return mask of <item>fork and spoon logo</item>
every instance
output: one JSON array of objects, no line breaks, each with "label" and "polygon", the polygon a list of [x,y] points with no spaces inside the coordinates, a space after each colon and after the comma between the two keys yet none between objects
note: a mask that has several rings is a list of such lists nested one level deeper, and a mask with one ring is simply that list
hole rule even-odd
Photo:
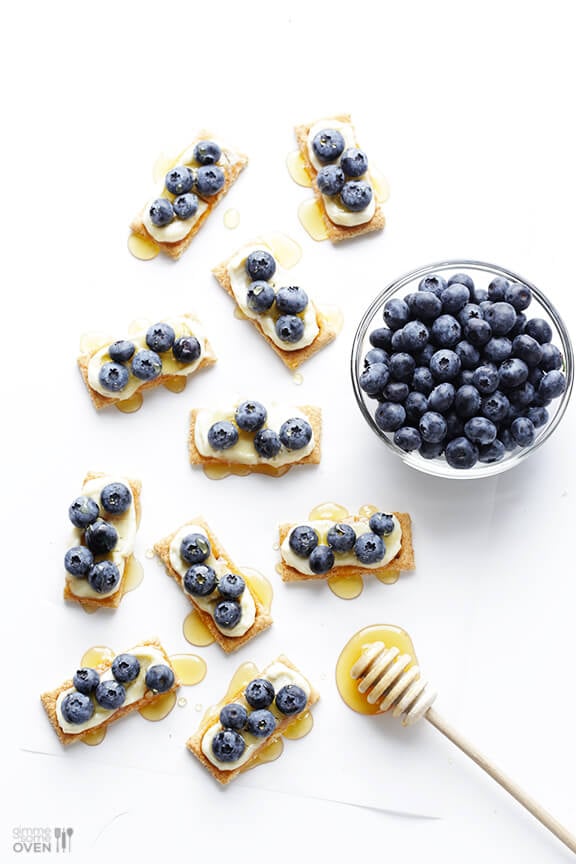
[{"label": "fork and spoon logo", "polygon": [[71,840],[73,833],[73,827],[60,827],[56,826],[53,830],[56,843],[56,852],[65,851],[71,852]]}]

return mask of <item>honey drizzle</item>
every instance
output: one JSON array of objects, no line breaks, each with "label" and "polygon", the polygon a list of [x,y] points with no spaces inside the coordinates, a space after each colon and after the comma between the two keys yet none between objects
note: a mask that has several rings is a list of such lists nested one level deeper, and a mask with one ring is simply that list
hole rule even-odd
[{"label": "honey drizzle", "polygon": [[136,259],[144,261],[153,259],[159,255],[160,248],[156,241],[152,238],[146,237],[133,233],[131,233],[128,238],[127,244],[130,252]]},{"label": "honey drizzle", "polygon": [[362,593],[364,586],[362,575],[357,574],[349,576],[340,576],[336,575],[328,577],[327,584],[332,592],[341,599],[354,599]]},{"label": "honey drizzle", "polygon": [[319,315],[324,319],[326,326],[336,334],[340,333],[344,324],[344,318],[342,310],[338,306],[332,305],[327,305],[319,309]]},{"label": "honey drizzle", "polygon": [[276,740],[271,742],[263,747],[254,758],[251,767],[257,767],[258,765],[268,763],[274,761],[280,757],[284,748],[284,744],[282,738]]},{"label": "honey drizzle", "polygon": [[153,701],[139,709],[138,712],[143,718],[149,721],[158,721],[163,719],[172,711],[176,704],[177,700],[177,695],[175,690],[167,693],[160,695],[154,697]]},{"label": "honey drizzle", "polygon": [[295,150],[288,154],[286,161],[286,165],[291,178],[300,186],[310,188],[312,185],[312,181],[307,171],[306,163],[300,150]]},{"label": "honey drizzle", "polygon": [[111,344],[114,340],[114,338],[103,332],[97,331],[90,331],[81,335],[80,342],[80,354],[94,354],[102,348]]},{"label": "honey drizzle", "polygon": [[286,738],[292,740],[297,740],[306,736],[310,732],[313,727],[314,721],[311,711],[306,710],[287,727],[282,734]]},{"label": "honey drizzle", "polygon": [[186,617],[183,624],[183,632],[184,636],[188,642],[196,647],[204,647],[214,643],[215,638],[200,617],[194,608]]},{"label": "honey drizzle", "polygon": [[177,654],[169,656],[170,661],[179,683],[184,686],[192,686],[201,682],[204,678],[206,674],[207,668],[206,662],[203,658],[193,654]]},{"label": "honey drizzle", "polygon": [[123,413],[133,413],[139,410],[143,403],[143,398],[141,393],[136,392],[133,396],[128,399],[120,401],[114,403],[117,410]]},{"label": "honey drizzle", "polygon": [[138,560],[132,556],[127,561],[125,570],[123,588],[125,594],[132,591],[139,587],[144,578],[144,571],[142,566]]},{"label": "honey drizzle", "polygon": [[95,668],[103,664],[110,664],[116,655],[116,652],[108,646],[96,645],[97,646],[92,646],[85,651],[80,660],[80,667],[86,667]]},{"label": "honey drizzle", "polygon": [[302,250],[299,244],[294,240],[288,236],[282,233],[275,233],[266,237],[266,242],[270,247],[274,257],[280,266],[285,269],[290,269],[296,265],[300,260],[302,256]]},{"label": "honey drizzle", "polygon": [[[205,474],[209,479],[215,480],[219,480],[232,475],[239,476],[247,476],[253,472],[253,466],[243,464],[221,463],[216,464],[206,464],[202,466]],[[278,467],[263,465],[258,465],[258,473],[262,473],[273,476],[283,476],[292,466],[289,464]]]},{"label": "honey drizzle", "polygon": [[259,571],[255,569],[247,567],[240,567],[241,574],[246,576],[250,589],[256,596],[262,605],[266,613],[270,612],[273,596],[273,590],[271,582]]},{"label": "honey drizzle", "polygon": [[320,202],[316,199],[309,199],[302,202],[298,209],[298,217],[302,225],[312,239],[318,241],[322,241],[328,239],[328,232]]},{"label": "honey drizzle", "polygon": [[185,375],[174,375],[166,378],[162,383],[165,388],[169,391],[173,393],[181,393],[185,388],[187,383],[187,379]]},{"label": "honey drizzle", "polygon": [[379,203],[385,203],[388,199],[390,195],[390,190],[388,182],[384,175],[377,169],[371,165],[369,170],[370,172],[370,177],[375,197]]},{"label": "honey drizzle", "polygon": [[342,521],[351,515],[350,514],[349,510],[345,507],[334,502],[324,502],[314,507],[310,512],[308,517],[310,521],[319,520],[332,520],[336,522]]},{"label": "honey drizzle", "polygon": [[86,733],[81,740],[85,745],[90,746],[97,746],[103,741],[106,736],[107,731],[107,727],[100,727]]}]

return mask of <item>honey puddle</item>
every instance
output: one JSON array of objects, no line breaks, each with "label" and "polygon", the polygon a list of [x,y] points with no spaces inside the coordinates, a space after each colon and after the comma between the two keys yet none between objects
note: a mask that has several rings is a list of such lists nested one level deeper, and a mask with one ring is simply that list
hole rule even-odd
[{"label": "honey puddle", "polygon": [[90,331],[81,335],[80,341],[80,354],[93,354],[102,348],[111,344],[114,340],[114,338],[103,332]]},{"label": "honey puddle", "polygon": [[168,693],[155,697],[153,702],[139,709],[138,712],[144,719],[151,721],[158,721],[164,719],[173,709],[176,704],[177,696],[177,692],[168,692]]},{"label": "honey puddle", "polygon": [[86,650],[82,656],[80,662],[80,667],[89,667],[94,668],[105,663],[111,663],[114,657],[116,652],[108,646],[93,646]]},{"label": "honey puddle", "polygon": [[160,248],[154,239],[132,233],[129,235],[127,243],[129,251],[136,259],[144,261],[153,259],[159,254]]},{"label": "honey puddle", "polygon": [[185,388],[187,383],[187,379],[185,375],[177,375],[173,376],[169,376],[166,380],[162,382],[163,386],[169,391],[173,393],[181,393]]},{"label": "honey puddle", "polygon": [[192,686],[201,682],[204,678],[206,674],[207,668],[205,660],[201,657],[191,654],[177,654],[169,656],[170,661],[174,669],[177,678],[182,686]]},{"label": "honey puddle", "polygon": [[274,257],[281,267],[285,269],[290,269],[296,265],[300,260],[302,256],[302,250],[300,246],[296,241],[284,234],[280,233],[275,233],[265,237],[267,243],[272,250]]},{"label": "honey puddle", "polygon": [[284,745],[282,738],[280,738],[275,741],[270,742],[270,743],[262,748],[251,764],[251,767],[257,767],[258,765],[268,763],[274,761],[279,758],[283,751]]},{"label": "honey puddle", "polygon": [[339,307],[331,305],[323,306],[319,311],[320,315],[325,321],[327,326],[337,334],[341,332],[344,322],[344,317],[342,311]]},{"label": "honey puddle", "polygon": [[322,241],[328,239],[328,232],[321,206],[317,199],[309,199],[304,201],[299,205],[298,212],[298,217],[302,225],[312,239],[318,241]]},{"label": "honey puddle", "polygon": [[342,599],[354,599],[362,593],[364,585],[362,576],[357,574],[350,576],[344,577],[336,575],[328,577],[327,583],[331,591],[337,596]]},{"label": "honey puddle", "polygon": [[[207,464],[202,466],[205,476],[213,480],[219,480],[232,475],[239,476],[246,476],[253,473],[253,466],[243,464],[221,463]],[[283,476],[290,469],[291,465],[287,464],[278,468],[264,465],[258,465],[258,473],[268,474],[274,476]]]},{"label": "honey puddle", "polygon": [[314,722],[312,713],[308,710],[306,710],[285,729],[283,733],[284,737],[291,740],[297,740],[306,736],[311,731]]},{"label": "honey puddle", "polygon": [[115,407],[122,413],[133,413],[139,410],[143,403],[143,398],[140,393],[136,393],[128,399],[127,399],[114,403]]},{"label": "honey puddle", "polygon": [[259,571],[255,569],[247,567],[240,567],[240,573],[246,577],[250,588],[260,601],[266,613],[270,612],[273,596],[273,590],[271,582]]},{"label": "honey puddle", "polygon": [[307,188],[311,188],[312,184],[311,178],[307,172],[306,164],[300,150],[296,150],[289,153],[286,159],[286,163],[288,171],[292,179],[299,185]]},{"label": "honey puddle", "polygon": [[188,642],[196,647],[204,647],[210,645],[215,641],[214,637],[197,613],[194,608],[186,617],[183,624],[183,633],[185,638]]},{"label": "honey puddle", "polygon": [[97,728],[90,732],[88,732],[82,740],[85,745],[89,746],[96,746],[100,744],[104,739],[106,737],[107,727],[103,727],[101,728]]},{"label": "honey puddle", "polygon": [[144,571],[142,566],[136,558],[132,557],[127,561],[124,580],[124,593],[130,592],[136,589],[142,582],[144,578]]}]

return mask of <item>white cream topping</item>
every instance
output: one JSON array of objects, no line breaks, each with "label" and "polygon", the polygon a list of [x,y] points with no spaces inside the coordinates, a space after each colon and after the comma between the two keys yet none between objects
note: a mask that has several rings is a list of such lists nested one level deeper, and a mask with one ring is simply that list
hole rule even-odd
[{"label": "white cream topping", "polygon": [[[174,357],[171,349],[159,355],[162,361],[161,375],[186,376],[192,374],[202,361],[206,351],[206,341],[203,326],[196,318],[188,314],[160,319],[164,323],[171,325],[175,332],[175,339],[185,336],[195,336],[200,344],[201,351],[199,357],[193,362],[188,364],[177,361]],[[107,350],[112,343],[108,343],[95,352],[90,359],[88,366],[88,382],[91,388],[103,396],[120,400],[128,399],[146,382],[139,379],[130,373],[126,387],[120,391],[111,391],[102,386],[99,380],[99,375],[102,365],[111,360]],[[141,350],[148,349],[145,338],[148,327],[156,322],[141,322],[141,329],[136,330],[127,337],[135,346],[135,353]],[[131,360],[126,363],[126,368],[130,371]]]},{"label": "white cream topping", "polygon": [[[373,218],[376,208],[376,199],[374,186],[369,169],[363,177],[353,179],[364,179],[372,185],[373,195],[369,204],[363,211],[353,211],[349,210],[341,204],[339,196],[331,196],[321,195],[329,220],[335,224],[345,227],[352,227],[367,223]],[[325,165],[318,160],[312,145],[314,137],[324,129],[335,129],[341,133],[345,142],[345,148],[358,147],[352,124],[329,118],[316,122],[310,129],[307,140],[308,157],[317,172]]]},{"label": "white cream topping", "polygon": [[[278,337],[275,325],[280,314],[277,310],[275,302],[267,312],[259,313],[254,311],[247,305],[247,292],[252,280],[247,273],[245,267],[246,260],[252,252],[263,249],[273,255],[272,249],[264,242],[248,244],[237,252],[228,264],[228,272],[234,297],[240,309],[245,316],[258,322],[265,335],[284,351],[295,351],[312,343],[319,333],[316,307],[309,296],[307,306],[299,316],[304,324],[304,330],[300,339],[296,342],[292,343],[284,341]],[[287,287],[295,283],[282,269],[276,260],[276,270],[270,282],[277,292],[280,287]]]},{"label": "white cream topping", "polygon": [[[202,410],[197,412],[195,428],[195,445],[202,456],[209,457],[228,463],[249,465],[264,464],[274,467],[280,467],[301,460],[310,454],[315,447],[314,431],[306,447],[296,450],[289,450],[282,445],[278,454],[274,458],[265,459],[258,454],[254,447],[253,441],[255,433],[248,433],[240,430],[237,442],[232,446],[224,450],[214,450],[208,442],[208,432],[214,423],[224,420],[234,422],[235,409],[242,399],[230,409]],[[267,408],[267,419],[264,427],[279,432],[283,423],[292,418],[301,418],[310,421],[302,410],[295,407],[271,403]]]},{"label": "white cream topping", "polygon": [[[59,694],[56,705],[56,713],[59,725],[63,732],[70,734],[78,734],[97,727],[119,710],[136,702],[142,698],[147,690],[145,682],[146,672],[150,666],[159,664],[166,665],[166,660],[162,652],[154,646],[139,645],[124,653],[132,654],[139,660],[140,668],[138,676],[131,682],[123,684],[126,692],[126,698],[123,704],[115,709],[105,709],[94,700],[95,711],[91,718],[83,723],[77,724],[68,722],[63,716],[61,706],[64,699],[68,694],[76,692],[74,686]],[[100,681],[115,680],[110,667],[100,675]]]},{"label": "white cream topping", "polygon": [[[117,543],[111,552],[101,555],[94,556],[95,562],[109,560],[117,565],[120,575],[120,579],[113,590],[104,594],[97,593],[90,585],[86,577],[78,577],[66,572],[66,579],[69,590],[78,598],[101,598],[113,596],[120,588],[126,563],[133,551],[137,525],[136,510],[132,490],[126,478],[111,476],[92,478],[83,485],[80,494],[88,496],[98,504],[101,518],[113,525],[118,535]],[[100,495],[103,488],[113,482],[121,483],[129,488],[132,496],[131,503],[125,512],[117,515],[109,513],[100,505]],[[73,527],[73,534],[69,547],[83,545],[83,529]]]},{"label": "white cream topping", "polygon": [[[237,760],[230,762],[223,762],[217,759],[212,750],[212,742],[217,733],[222,730],[222,726],[218,720],[207,729],[202,739],[201,748],[204,755],[215,767],[222,771],[231,771],[244,765],[253,755],[255,750],[265,744],[269,739],[258,738],[244,731],[240,732],[246,744],[244,752]],[[310,696],[310,687],[306,679],[295,670],[278,661],[272,664],[259,676],[270,681],[274,687],[276,694],[283,687],[289,684],[297,685],[304,691],[308,700]],[[282,714],[273,702],[268,708],[274,715],[278,723],[286,719],[286,715]],[[244,703],[243,697],[235,700]],[[301,715],[297,714],[294,719]]]},{"label": "white cream topping", "polygon": [[[339,567],[350,566],[376,570],[385,566],[396,557],[401,548],[402,536],[402,528],[397,518],[393,515],[394,527],[391,533],[382,537],[385,548],[385,555],[380,561],[370,564],[363,564],[355,555],[353,549],[349,552],[334,552],[335,560],[334,567],[324,575],[329,576]],[[308,575],[315,575],[309,566],[308,559],[296,555],[289,546],[290,531],[282,543],[280,550],[282,558],[286,563],[301,573]],[[317,533],[319,537],[319,544],[327,545],[327,539],[328,531],[336,524],[340,524],[332,520],[310,520],[298,524],[312,527]],[[358,537],[366,533],[370,533],[369,520],[352,517],[340,520],[344,523],[352,526]]]},{"label": "white cream topping", "polygon": [[[214,619],[214,624],[224,635],[234,638],[242,636],[250,629],[254,622],[256,614],[255,602],[247,580],[243,575],[246,587],[239,599],[241,610],[241,617],[238,623],[232,628],[221,627]],[[180,552],[181,543],[188,534],[200,534],[209,542],[205,531],[202,527],[192,524],[188,524],[181,527],[172,540],[169,551],[170,564],[182,579],[191,565],[182,559]],[[214,609],[217,603],[222,599],[216,590],[210,597],[199,597],[195,596],[191,598],[198,607],[213,617]],[[231,571],[224,560],[217,558],[212,551],[203,564],[212,568],[215,572],[218,578]]]}]

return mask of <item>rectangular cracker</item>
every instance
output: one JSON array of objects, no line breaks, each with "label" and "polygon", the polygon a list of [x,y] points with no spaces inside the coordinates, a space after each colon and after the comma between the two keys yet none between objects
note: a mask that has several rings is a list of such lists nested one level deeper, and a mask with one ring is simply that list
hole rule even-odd
[{"label": "rectangular cracker", "polygon": [[232,653],[245,644],[257,635],[271,626],[273,620],[268,610],[252,586],[250,576],[245,574],[233,561],[207,523],[202,517],[196,517],[188,522],[202,528],[208,538],[213,554],[225,562],[228,570],[242,576],[250,589],[255,603],[256,611],[254,623],[244,635],[236,637],[229,637],[222,633],[215,624],[211,615],[196,604],[194,598],[184,590],[182,578],[171,565],[169,552],[171,543],[180,528],[156,543],[153,548],[156,554],[163,564],[168,575],[175,580],[194,608],[197,614],[216,641],[226,653]]},{"label": "rectangular cracker", "polygon": [[[382,568],[368,568],[360,566],[335,566],[327,573],[318,575],[302,573],[285,562],[282,556],[277,569],[284,582],[306,581],[324,579],[337,575],[345,578],[360,575],[366,575],[380,573],[410,571],[415,569],[415,562],[412,538],[411,516],[407,513],[393,512],[402,527],[402,538],[400,550],[396,556]],[[280,548],[290,532],[298,523],[284,523],[279,526],[279,538]],[[349,519],[343,519],[339,521],[346,523]]]},{"label": "rectangular cracker", "polygon": [[[295,126],[295,134],[299,150],[304,164],[305,170],[312,184],[312,189],[315,197],[318,202],[329,239],[335,243],[376,231],[382,230],[385,226],[385,217],[377,200],[374,214],[371,220],[361,225],[349,227],[337,225],[330,220],[327,214],[322,195],[314,182],[317,172],[309,157],[307,141],[310,130],[320,118],[310,123]],[[326,128],[328,128],[331,119],[352,125],[351,116],[346,114],[326,118]]]},{"label": "rectangular cracker", "polygon": [[[176,691],[180,685],[176,675],[171,689],[163,693],[156,694],[147,689],[142,698],[127,706],[122,706],[100,724],[82,732],[75,734],[66,733],[61,728],[58,722],[56,707],[58,698],[61,693],[73,687],[72,678],[66,681],[58,687],[41,695],[41,701],[50,722],[62,744],[68,745],[85,739],[99,729],[105,728],[125,716],[153,703],[167,693]],[[157,639],[141,641],[137,646],[152,646],[157,648],[162,654],[165,663],[174,671],[171,662],[162,645]],[[100,673],[105,672],[110,668],[112,661],[107,661],[94,668]]]},{"label": "rectangular cracker", "polygon": [[[264,463],[256,463],[252,465],[246,465],[242,464],[242,468],[246,468],[248,473],[258,473],[277,477],[282,476],[293,467],[298,465],[319,464],[321,460],[321,409],[316,406],[305,405],[298,406],[298,410],[302,411],[309,420],[313,430],[315,444],[313,449],[308,455],[285,466],[277,468]],[[226,451],[222,451],[224,458],[205,457],[198,450],[195,443],[195,434],[196,420],[200,409],[193,409],[190,414],[189,434],[188,439],[189,460],[192,465],[213,466],[233,466],[241,464],[229,461],[225,457]]]},{"label": "rectangular cracker", "polygon": [[[125,560],[125,565],[118,590],[109,596],[80,598],[71,591],[66,580],[64,585],[63,594],[64,599],[71,602],[75,602],[90,609],[105,608],[118,608],[126,591],[126,584],[128,571],[130,563],[136,559],[131,553]],[[139,527],[141,516],[141,481],[130,478],[125,478],[132,493],[136,516],[136,526]],[[106,476],[106,472],[88,472],[85,477],[82,486],[91,480]]]},{"label": "rectangular cracker", "polygon": [[[310,695],[305,708],[295,717],[287,717],[278,723],[272,735],[264,739],[261,745],[255,748],[254,753],[244,765],[230,771],[223,771],[209,761],[202,751],[202,740],[208,728],[217,721],[221,710],[224,705],[239,701],[243,701],[242,697],[243,689],[240,689],[230,696],[226,696],[217,704],[211,707],[202,720],[197,730],[186,742],[186,747],[204,766],[219,783],[226,785],[240,774],[255,766],[263,749],[279,740],[284,732],[292,723],[296,721],[318,701],[319,695],[307,679],[310,690]],[[280,662],[297,672],[304,677],[300,671],[285,655],[279,655],[273,663]],[[257,677],[266,677],[266,668],[259,673]]]},{"label": "rectangular cracker", "polygon": [[[216,195],[204,198],[198,196],[203,202],[207,204],[207,208],[193,224],[189,232],[182,240],[172,243],[160,242],[151,236],[144,225],[144,215],[145,205],[131,223],[130,228],[133,233],[150,241],[158,246],[160,250],[174,260],[179,259],[217,205],[224,198],[248,163],[248,157],[242,153],[220,145],[222,150],[222,156],[218,165],[223,169],[226,179],[223,187]],[[180,164],[180,159],[182,155],[199,141],[209,139],[219,143],[217,139],[208,132],[202,130],[195,138],[188,147],[183,150],[176,159],[172,160],[167,166],[165,173]]]},{"label": "rectangular cracker", "polygon": [[[324,315],[319,307],[315,305],[316,313],[316,320],[319,331],[313,342],[306,346],[292,351],[283,350],[265,333],[258,319],[244,316],[247,321],[255,328],[280,358],[288,368],[294,370],[328,344],[334,340],[338,332]],[[233,255],[215,267],[212,271],[217,281],[236,304],[236,308],[240,309],[236,301],[232,286],[228,268],[230,263],[237,253]],[[266,243],[262,241],[262,247],[269,249]]]}]

